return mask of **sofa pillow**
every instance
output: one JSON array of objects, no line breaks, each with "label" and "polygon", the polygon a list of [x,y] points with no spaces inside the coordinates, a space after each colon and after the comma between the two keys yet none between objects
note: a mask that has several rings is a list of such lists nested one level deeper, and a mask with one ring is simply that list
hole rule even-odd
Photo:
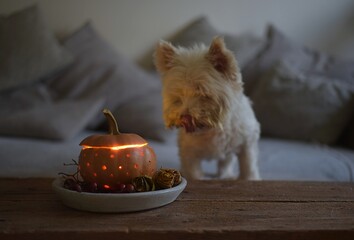
[{"label": "sofa pillow", "polygon": [[301,47],[291,41],[284,35],[280,32],[272,25],[269,25],[267,31],[267,45],[259,55],[251,61],[245,67],[243,72],[243,76],[245,80],[245,92],[247,95],[251,95],[252,91],[256,88],[260,78],[275,64],[281,60],[284,60],[293,64],[299,69],[305,65],[312,65],[312,60],[308,52]]},{"label": "sofa pillow", "polygon": [[264,47],[265,43],[262,39],[248,33],[244,33],[236,35],[222,32],[214,28],[207,17],[203,16],[198,18],[192,22],[186,27],[173,36],[170,40],[175,46],[191,47],[196,44],[202,43],[207,46],[211,43],[212,39],[216,36],[220,36],[224,37],[225,43],[227,47],[234,53],[238,62],[240,68],[242,68]]},{"label": "sofa pillow", "polygon": [[354,87],[347,83],[327,76],[317,72],[304,72],[295,68],[292,63],[283,62],[275,65],[261,80],[251,96],[253,100],[255,113],[261,124],[262,133],[269,136],[308,141],[314,141],[326,144],[331,144],[335,143],[342,132],[347,125],[354,111]]},{"label": "sofa pillow", "polygon": [[[108,43],[104,41],[94,29],[91,23],[87,23],[64,41],[64,45],[75,57],[75,63],[64,73],[50,82],[50,88],[56,99],[80,99],[87,96],[95,98],[105,97],[105,107],[110,109],[117,119],[121,131],[126,132],[137,133],[143,137],[161,141],[169,138],[170,132],[165,130],[162,117],[161,83],[157,75],[147,73],[121,54],[111,47]],[[106,130],[105,125],[106,121],[101,113],[89,123],[89,128]]]},{"label": "sofa pillow", "polygon": [[210,43],[214,37],[220,34],[220,32],[213,26],[211,24],[208,18],[204,16],[202,16],[190,22],[187,26],[186,26],[182,29],[174,34],[169,40],[176,46],[191,47],[196,44],[202,43],[206,45]]},{"label": "sofa pillow", "polygon": [[68,65],[72,59],[71,55],[64,49],[59,44],[51,31],[47,28],[40,11],[36,5],[34,5],[23,10],[12,14],[8,16],[0,16],[0,91],[6,90],[31,84],[47,77]]},{"label": "sofa pillow", "polygon": [[146,138],[153,139],[159,141],[167,141],[174,132],[165,128],[162,115],[162,101],[161,90],[157,89],[134,99],[134,100],[122,105],[114,110],[113,113],[116,117],[119,125],[122,132],[131,133],[135,133],[145,137]]},{"label": "sofa pillow", "polygon": [[345,82],[351,85],[354,85],[354,61],[342,59],[338,57],[316,51],[302,46],[292,41],[274,26],[270,25],[267,30],[267,44],[260,53],[247,64],[243,70],[243,78],[245,82],[245,93],[250,96],[253,90],[254,90],[262,77],[273,65],[282,60],[287,62],[297,69],[301,69],[304,71],[317,72],[335,81]]},{"label": "sofa pillow", "polygon": [[[4,135],[20,137],[32,137],[56,140],[65,140],[73,137],[85,128],[94,115],[95,115],[102,109],[103,101],[102,99],[85,99],[83,100],[69,100],[54,102],[49,102],[43,101],[31,107],[20,109],[16,108],[10,112],[6,113],[2,111],[0,121],[0,134]],[[11,102],[7,102],[8,106],[12,104]]]},{"label": "sofa pillow", "polygon": [[[248,33],[244,33],[236,35],[234,35],[222,32],[213,27],[207,17],[203,16],[198,18],[190,23],[184,28],[166,40],[169,41],[176,46],[191,47],[196,44],[203,44],[207,46],[211,43],[212,39],[216,36],[220,36],[224,37],[225,43],[228,48],[233,51],[237,59],[240,68],[242,68],[263,48],[265,44],[264,40],[253,35]],[[143,65],[150,70],[152,70],[155,68],[151,60],[152,52],[148,52],[150,53],[144,58]]]},{"label": "sofa pillow", "polygon": [[12,112],[21,111],[34,107],[45,102],[51,102],[51,96],[45,83],[43,82],[39,82],[32,85],[6,91],[0,93],[0,116],[7,114],[11,114]]},{"label": "sofa pillow", "polygon": [[[145,72],[128,59],[118,52],[104,40],[100,36],[95,30],[89,22],[67,38],[62,44],[75,56],[74,63],[63,73],[49,83],[49,87],[55,99],[79,99],[88,96],[92,98],[105,98],[105,107],[112,110],[149,91],[158,88],[160,83],[156,78]],[[104,120],[104,116],[100,113],[90,124],[90,128],[94,128],[101,124]]]}]

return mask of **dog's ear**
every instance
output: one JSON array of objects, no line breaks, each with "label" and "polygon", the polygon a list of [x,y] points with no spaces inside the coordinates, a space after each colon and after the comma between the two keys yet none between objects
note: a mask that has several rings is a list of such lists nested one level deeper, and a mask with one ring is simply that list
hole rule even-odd
[{"label": "dog's ear", "polygon": [[219,37],[215,37],[212,42],[210,46],[207,54],[206,57],[216,70],[221,73],[228,77],[228,78],[232,80],[236,80],[237,76],[238,69],[237,68],[237,64],[234,56],[232,52],[226,48],[223,38]]},{"label": "dog's ear", "polygon": [[174,60],[176,53],[176,49],[171,43],[161,40],[160,41],[157,46],[156,49],[154,56],[155,60],[155,65],[157,69],[160,73],[164,73],[174,66]]}]

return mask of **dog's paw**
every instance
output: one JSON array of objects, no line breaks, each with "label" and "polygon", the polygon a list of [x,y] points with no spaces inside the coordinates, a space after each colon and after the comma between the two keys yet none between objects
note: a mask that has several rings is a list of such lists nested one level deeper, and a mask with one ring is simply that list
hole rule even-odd
[{"label": "dog's paw", "polygon": [[233,173],[226,173],[224,174],[220,174],[216,177],[219,179],[224,180],[235,180],[237,179],[237,175]]},{"label": "dog's paw", "polygon": [[246,180],[251,181],[258,181],[262,180],[260,176],[258,175],[260,174],[255,174],[257,175],[250,175],[246,176],[242,175],[244,176],[240,175],[237,179],[237,180],[244,181]]},{"label": "dog's paw", "polygon": [[181,171],[181,175],[188,180],[203,180],[205,179],[205,175],[200,171],[196,171],[186,170],[182,169]]}]

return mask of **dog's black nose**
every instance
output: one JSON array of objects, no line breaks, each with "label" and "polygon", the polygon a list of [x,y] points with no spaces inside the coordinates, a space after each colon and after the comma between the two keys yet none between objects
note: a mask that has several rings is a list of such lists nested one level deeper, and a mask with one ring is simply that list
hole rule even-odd
[{"label": "dog's black nose", "polygon": [[194,124],[193,117],[189,114],[184,114],[183,116],[182,114],[180,118],[181,124],[188,133],[193,132],[196,130],[196,126]]}]

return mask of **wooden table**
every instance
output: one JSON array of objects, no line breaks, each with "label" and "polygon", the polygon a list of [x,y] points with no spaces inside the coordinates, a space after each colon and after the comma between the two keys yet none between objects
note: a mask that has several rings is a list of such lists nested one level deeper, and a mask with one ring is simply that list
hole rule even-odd
[{"label": "wooden table", "polygon": [[68,208],[61,203],[51,189],[52,179],[34,179],[22,180],[0,179],[0,239],[85,239],[145,239],[183,239],[313,239],[354,239],[354,183],[288,182],[266,182],[202,181],[189,182],[187,187],[175,202],[160,208],[141,212],[121,214],[103,214],[83,212]]}]

